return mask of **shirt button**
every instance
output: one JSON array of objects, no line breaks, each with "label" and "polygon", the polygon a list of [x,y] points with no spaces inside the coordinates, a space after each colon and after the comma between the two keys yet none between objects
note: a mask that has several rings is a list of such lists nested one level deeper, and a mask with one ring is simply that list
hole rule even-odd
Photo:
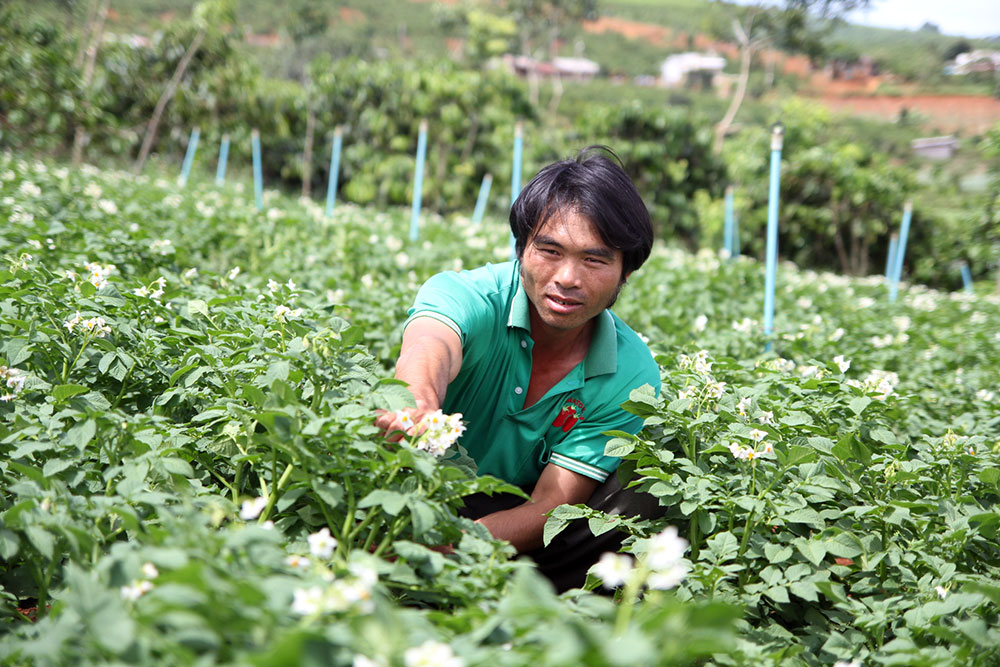
[{"label": "shirt button", "polygon": [[523,340],[522,340],[520,344],[522,348],[526,348],[527,346],[527,342]]},{"label": "shirt button", "polygon": [[523,393],[523,391],[522,387],[518,386],[519,387],[515,387],[514,392],[519,395]]}]

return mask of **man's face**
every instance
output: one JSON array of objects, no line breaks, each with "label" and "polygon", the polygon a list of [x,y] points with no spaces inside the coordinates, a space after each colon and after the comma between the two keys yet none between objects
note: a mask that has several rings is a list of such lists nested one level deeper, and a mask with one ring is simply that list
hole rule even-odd
[{"label": "man's face", "polygon": [[533,324],[540,320],[542,325],[556,331],[569,331],[581,327],[614,302],[622,283],[622,253],[607,247],[589,219],[572,210],[564,210],[551,216],[528,241],[521,260],[522,283],[537,318],[532,318]]}]

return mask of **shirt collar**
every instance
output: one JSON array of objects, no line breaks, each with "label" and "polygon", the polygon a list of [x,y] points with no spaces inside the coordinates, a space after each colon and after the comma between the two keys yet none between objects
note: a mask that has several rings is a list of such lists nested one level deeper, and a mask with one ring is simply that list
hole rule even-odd
[{"label": "shirt collar", "polygon": [[[615,321],[610,310],[606,309],[596,316],[596,324],[584,364],[584,378],[617,372],[617,334]],[[507,326],[520,328],[530,333],[529,301],[521,283],[518,279],[515,293],[512,300]]]}]

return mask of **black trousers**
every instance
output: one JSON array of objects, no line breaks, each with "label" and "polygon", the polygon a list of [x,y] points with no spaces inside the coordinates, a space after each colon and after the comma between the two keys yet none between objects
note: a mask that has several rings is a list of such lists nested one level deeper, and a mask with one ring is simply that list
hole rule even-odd
[{"label": "black trousers", "polygon": [[[520,555],[534,560],[540,570],[553,584],[559,593],[585,584],[587,571],[606,552],[617,552],[627,535],[614,529],[599,536],[592,535],[587,520],[572,521],[547,547]],[[612,515],[650,519],[661,516],[664,510],[656,497],[624,487],[631,480],[633,469],[626,460],[621,467],[596,489],[586,504],[590,507]],[[510,494],[475,494],[465,498],[466,504],[458,513],[474,520],[495,512],[515,507],[525,502],[521,497]]]}]

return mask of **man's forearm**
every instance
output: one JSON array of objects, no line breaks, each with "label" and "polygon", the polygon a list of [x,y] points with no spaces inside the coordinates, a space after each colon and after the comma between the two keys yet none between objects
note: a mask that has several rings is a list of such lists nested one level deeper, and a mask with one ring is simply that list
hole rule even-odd
[{"label": "man's forearm", "polygon": [[544,525],[547,518],[545,514],[561,503],[543,505],[532,501],[528,501],[523,504],[513,508],[493,513],[481,518],[478,522],[485,526],[495,538],[506,540],[520,553],[536,550],[543,546],[543,537]]},{"label": "man's forearm", "polygon": [[407,382],[417,404],[417,408],[423,410],[435,410],[441,408],[450,379],[449,351],[437,338],[422,338],[411,343],[399,357],[395,371],[395,378]]}]

